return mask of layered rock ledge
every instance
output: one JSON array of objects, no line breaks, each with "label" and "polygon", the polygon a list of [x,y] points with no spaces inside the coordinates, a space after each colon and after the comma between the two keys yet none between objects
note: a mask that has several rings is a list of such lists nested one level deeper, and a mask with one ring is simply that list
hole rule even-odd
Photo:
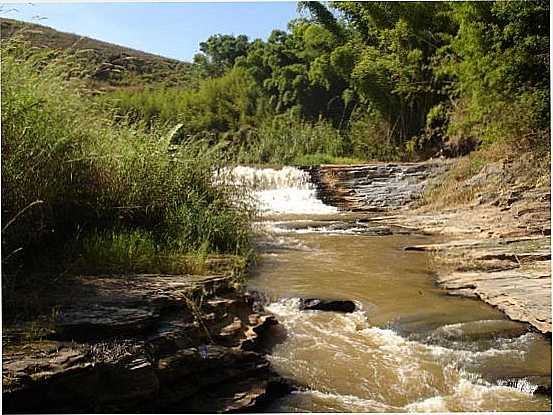
[{"label": "layered rock ledge", "polygon": [[222,412],[255,411],[271,400],[290,391],[291,385],[273,371],[264,356],[271,330],[278,323],[273,316],[263,312],[253,295],[235,291],[232,278],[225,276],[128,275],[124,276],[80,276],[64,281],[63,290],[51,293],[51,301],[59,305],[57,316],[42,324],[43,334],[31,341],[24,339],[33,327],[17,326],[4,331],[3,370],[3,408],[6,413],[83,412]]},{"label": "layered rock ledge", "polygon": [[312,181],[317,187],[317,197],[327,204],[349,211],[366,211],[371,212],[386,211],[406,207],[420,197],[428,181],[447,169],[447,163],[438,160],[419,163],[381,163],[362,165],[329,165],[313,166],[308,168]]},{"label": "layered rock ledge", "polygon": [[[449,168],[450,163],[437,160],[421,163],[385,163],[345,166],[323,166],[311,168],[310,173],[321,197],[325,202],[341,209],[365,212],[384,212],[384,215],[370,217],[363,222],[379,227],[380,234],[387,234],[383,229],[389,228],[388,234],[395,233],[399,229],[436,236],[445,242],[409,247],[406,249],[432,252],[438,284],[450,294],[478,298],[500,309],[513,320],[529,323],[543,334],[551,335],[551,241],[550,188],[516,183],[507,191],[499,189],[478,195],[474,203],[436,212],[416,205],[427,186]],[[487,180],[504,180],[504,167],[491,165],[479,176],[473,177],[465,186],[476,186]]]}]

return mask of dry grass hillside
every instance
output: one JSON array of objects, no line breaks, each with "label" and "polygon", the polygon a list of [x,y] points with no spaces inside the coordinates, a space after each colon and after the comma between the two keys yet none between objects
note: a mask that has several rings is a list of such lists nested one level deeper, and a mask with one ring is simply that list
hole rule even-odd
[{"label": "dry grass hillside", "polygon": [[86,55],[94,69],[92,76],[93,81],[102,87],[119,86],[139,87],[145,84],[161,82],[171,85],[184,85],[193,81],[192,64],[140,51],[82,36],[70,33],[61,32],[45,26],[10,19],[2,18],[0,22],[0,33],[3,41],[11,38],[15,35],[22,37],[34,47],[58,50],[74,50]]}]

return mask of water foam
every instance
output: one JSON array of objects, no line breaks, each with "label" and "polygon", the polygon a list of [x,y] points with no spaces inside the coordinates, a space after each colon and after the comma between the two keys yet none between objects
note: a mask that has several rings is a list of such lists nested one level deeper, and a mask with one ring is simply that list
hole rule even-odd
[{"label": "water foam", "polygon": [[397,412],[400,408],[396,407],[371,399],[363,398],[353,395],[341,394],[329,392],[324,392],[312,389],[314,390],[298,391],[294,393],[300,395],[300,394],[310,396],[323,401],[324,402],[337,403],[349,412],[365,412],[369,411],[374,412]]},{"label": "water foam", "polygon": [[523,379],[503,380],[498,381],[498,386],[513,389],[524,394],[528,394],[532,395],[538,389],[537,385],[533,384],[526,379],[522,378]]},{"label": "water foam", "polygon": [[309,173],[296,168],[287,166],[280,169],[264,168],[256,168],[245,166],[238,166],[224,173],[228,180],[235,185],[245,186],[253,190],[253,196],[256,200],[259,208],[265,212],[280,214],[286,213],[293,214],[330,214],[338,212],[337,208],[326,205],[316,197],[316,187],[311,183]]},{"label": "water foam", "polygon": [[448,412],[448,409],[446,401],[443,396],[435,396],[420,401],[409,404],[404,407],[407,412]]},{"label": "water foam", "polygon": [[[349,314],[333,313],[325,313],[325,320],[320,320],[324,312],[299,310],[300,298],[286,298],[268,305],[267,310],[276,315],[280,322],[285,325],[292,337],[306,336],[309,342],[302,339],[302,354],[295,351],[281,355],[277,353],[270,357],[273,364],[294,371],[313,372],[309,375],[314,382],[314,390],[304,392],[318,399],[320,404],[334,408],[343,406],[349,412],[382,410],[416,412],[444,412],[464,410],[477,411],[492,405],[495,400],[502,399],[507,401],[521,399],[523,395],[531,396],[537,387],[524,379],[493,384],[486,381],[479,375],[463,369],[464,365],[497,355],[517,352],[512,349],[491,349],[480,351],[459,350],[431,344],[427,344],[404,338],[393,330],[371,326],[367,322],[365,313],[362,309]],[[377,360],[380,368],[375,368],[372,378],[358,378],[359,383],[370,382],[371,386],[367,392],[358,389],[358,396],[342,394],[336,391],[321,392],[316,371],[309,360],[305,360],[303,353],[324,349],[338,361],[353,363],[362,360],[365,369]],[[373,392],[379,389],[377,381],[383,370],[393,370],[387,374],[395,379],[387,384],[388,392],[383,394]],[[429,371],[429,365],[442,365],[443,386],[438,388],[432,385],[433,374]],[[410,400],[400,408],[392,407],[394,400],[390,395],[403,396]],[[342,350],[344,344],[351,344],[351,350],[366,350],[366,353],[347,355]]]}]

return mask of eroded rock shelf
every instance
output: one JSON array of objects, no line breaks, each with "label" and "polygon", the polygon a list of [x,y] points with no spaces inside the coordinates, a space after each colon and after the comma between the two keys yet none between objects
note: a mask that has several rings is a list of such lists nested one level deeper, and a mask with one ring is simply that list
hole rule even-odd
[{"label": "eroded rock shelf", "polygon": [[10,343],[3,350],[3,408],[7,412],[224,412],[255,410],[266,401],[289,391],[291,386],[273,372],[262,351],[267,334],[278,321],[259,310],[254,296],[237,292],[231,287],[232,279],[224,276],[129,275],[125,276],[86,276],[71,278],[64,282],[64,289],[52,294],[52,301],[60,305],[57,319],[42,339],[22,344]]},{"label": "eroded rock shelf", "polygon": [[308,169],[317,188],[318,197],[326,203],[344,210],[355,211],[386,211],[401,208],[405,208],[420,197],[428,181],[445,170],[447,165],[441,161],[431,161],[422,163],[382,163],[366,165],[334,166],[330,165],[314,166]]}]

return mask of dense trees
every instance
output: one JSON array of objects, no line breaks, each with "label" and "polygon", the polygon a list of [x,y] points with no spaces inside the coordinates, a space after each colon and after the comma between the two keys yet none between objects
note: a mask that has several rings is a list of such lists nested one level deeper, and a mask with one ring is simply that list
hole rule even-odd
[{"label": "dense trees", "polygon": [[452,9],[451,17],[459,25],[459,30],[448,46],[450,51],[439,69],[455,80],[449,93],[456,100],[457,114],[453,113],[450,135],[472,135],[476,140],[496,141],[506,136],[514,140],[528,140],[527,144],[542,147],[549,142],[548,130],[550,121],[550,92],[549,79],[550,75],[549,36],[549,2],[543,1],[526,2],[460,3]]},{"label": "dense trees", "polygon": [[[156,113],[163,120],[184,123],[190,134],[198,134],[202,128],[224,137],[246,128],[261,132],[261,126],[279,114],[297,120],[297,125],[324,122],[336,129],[342,155],[352,155],[359,158],[383,157],[388,158],[432,155],[444,147],[470,148],[481,141],[490,142],[515,134],[523,135],[530,146],[549,145],[549,3],[545,1],[494,2],[332,2],[327,5],[317,2],[299,2],[303,17],[290,21],[287,31],[275,30],[266,41],[257,39],[250,42],[246,36],[214,35],[200,45],[202,53],[195,56],[196,68],[204,77],[221,79],[203,82],[197,91],[166,91],[161,93],[190,97],[186,99],[173,99],[171,108]],[[121,102],[134,100],[120,96]]]}]

